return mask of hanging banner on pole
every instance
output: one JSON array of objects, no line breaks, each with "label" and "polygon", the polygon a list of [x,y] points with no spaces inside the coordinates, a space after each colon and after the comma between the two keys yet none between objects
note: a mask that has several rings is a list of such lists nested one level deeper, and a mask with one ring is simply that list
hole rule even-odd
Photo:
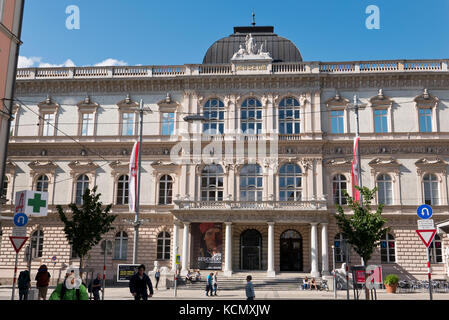
[{"label": "hanging banner on pole", "polygon": [[429,247],[433,240],[436,233],[436,229],[432,229],[428,230],[416,230],[417,233],[420,238],[426,247],[429,248]]},{"label": "hanging banner on pole", "polygon": [[354,149],[353,156],[351,173],[352,183],[352,195],[355,201],[359,203],[360,203],[360,193],[355,187],[355,186],[359,186],[360,177],[361,171],[360,173],[359,152],[359,137],[354,138]]},{"label": "hanging banner on pole", "polygon": [[130,164],[129,168],[130,172],[129,185],[129,208],[131,212],[135,212],[136,210],[137,188],[137,184],[138,162],[138,155],[140,151],[139,146],[139,142],[135,142],[132,152],[130,160]]}]

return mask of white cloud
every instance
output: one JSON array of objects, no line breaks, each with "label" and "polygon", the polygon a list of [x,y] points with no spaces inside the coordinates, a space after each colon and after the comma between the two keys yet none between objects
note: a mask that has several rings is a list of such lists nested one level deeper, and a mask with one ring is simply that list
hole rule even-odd
[{"label": "white cloud", "polygon": [[[76,64],[71,59],[67,59],[64,63],[60,64],[55,64],[42,61],[42,58],[38,57],[31,57],[19,56],[18,64],[18,68],[23,68],[38,67],[42,68],[61,67],[76,67]],[[114,58],[109,58],[93,65],[95,66],[126,66],[129,64],[122,60],[112,59]]]},{"label": "white cloud", "polygon": [[34,64],[40,62],[42,58],[38,57],[32,57],[28,58],[24,56],[19,56],[18,63],[18,68],[29,68],[34,66]]},{"label": "white cloud", "polygon": [[128,64],[128,63],[122,60],[118,60],[111,58],[109,58],[101,62],[94,65],[95,66],[127,66]]},{"label": "white cloud", "polygon": [[57,65],[59,64],[42,63],[39,64],[39,67],[74,67],[76,66],[74,62],[70,59],[68,59],[62,64]]}]

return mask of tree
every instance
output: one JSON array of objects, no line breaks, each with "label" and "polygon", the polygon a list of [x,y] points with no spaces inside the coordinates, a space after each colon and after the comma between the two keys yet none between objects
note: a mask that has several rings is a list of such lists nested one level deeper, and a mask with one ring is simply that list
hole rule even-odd
[{"label": "tree", "polygon": [[88,252],[101,241],[102,235],[115,228],[111,226],[117,215],[108,214],[113,204],[107,205],[103,210],[103,204],[99,200],[101,194],[96,194],[97,187],[95,186],[92,190],[86,189],[83,195],[83,202],[79,209],[74,202],[68,205],[71,211],[71,221],[60,204],[56,207],[60,218],[65,225],[64,230],[67,239],[72,246],[72,250],[77,254],[80,259],[80,272],[81,276],[84,266],[84,259]]},{"label": "tree", "polygon": [[[345,193],[348,205],[353,211],[353,215],[345,215],[343,208],[337,204],[337,213],[335,216],[339,228],[347,242],[352,245],[353,249],[362,259],[362,264],[365,266],[371,258],[375,248],[378,246],[381,240],[387,233],[389,228],[385,226],[387,220],[381,216],[383,207],[383,204],[379,204],[375,212],[371,212],[371,202],[377,190],[377,187],[371,190],[366,187],[361,188],[355,185],[356,189],[360,191],[363,200],[361,204],[352,197]],[[368,300],[368,289],[366,288],[365,292]],[[365,273],[365,279],[368,277]]]}]

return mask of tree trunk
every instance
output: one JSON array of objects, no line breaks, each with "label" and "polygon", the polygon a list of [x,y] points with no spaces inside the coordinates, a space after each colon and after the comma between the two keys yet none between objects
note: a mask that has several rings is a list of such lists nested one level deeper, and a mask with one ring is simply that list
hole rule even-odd
[{"label": "tree trunk", "polygon": [[80,261],[79,274],[81,279],[82,279],[84,268],[84,256],[80,256]]},{"label": "tree trunk", "polygon": [[362,264],[365,268],[364,276],[365,278],[365,298],[366,300],[370,300],[370,293],[368,287],[366,286],[366,282],[368,278],[368,276],[366,272],[366,266],[365,261],[366,261],[363,257],[362,260]]}]

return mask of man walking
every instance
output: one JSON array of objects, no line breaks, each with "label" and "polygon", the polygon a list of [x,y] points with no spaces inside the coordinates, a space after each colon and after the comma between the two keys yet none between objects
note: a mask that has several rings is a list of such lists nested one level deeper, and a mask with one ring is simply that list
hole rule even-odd
[{"label": "man walking", "polygon": [[217,276],[218,272],[216,270],[215,273],[214,272],[212,280],[213,288],[213,293],[211,290],[211,295],[213,295],[217,296],[217,289],[218,283]]},{"label": "man walking", "polygon": [[155,287],[157,291],[158,289],[158,285],[160,278],[160,272],[158,268],[155,273],[156,286],[155,284]]},{"label": "man walking", "polygon": [[[147,274],[145,272],[145,267],[143,264],[138,267],[138,272],[132,276],[129,284],[130,292],[134,296],[135,300],[140,300],[142,297],[142,300],[146,300],[153,295],[153,289],[151,281]],[[148,295],[147,287],[151,293]]]},{"label": "man walking", "polygon": [[213,273],[210,273],[207,277],[206,294],[206,296],[208,296],[210,291],[210,296],[212,296],[213,286],[212,288],[213,280]]},{"label": "man walking", "polygon": [[251,275],[248,275],[246,279],[247,280],[247,284],[245,289],[246,291],[246,296],[248,301],[250,301],[254,300],[255,296],[254,287],[252,281],[251,283],[252,277]]}]

